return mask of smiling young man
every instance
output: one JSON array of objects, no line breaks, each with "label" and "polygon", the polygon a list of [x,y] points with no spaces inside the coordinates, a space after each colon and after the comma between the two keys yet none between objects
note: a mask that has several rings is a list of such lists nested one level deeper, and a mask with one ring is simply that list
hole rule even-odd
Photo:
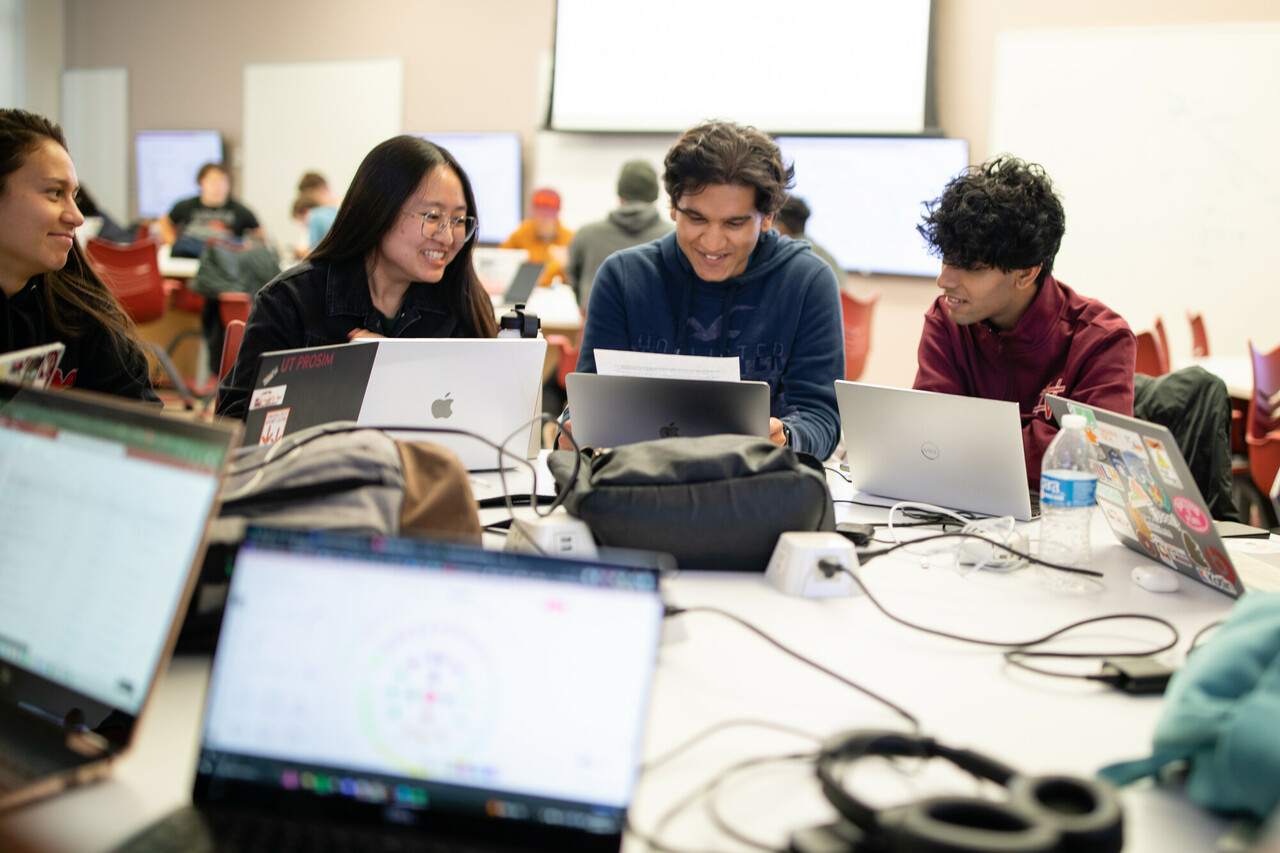
[{"label": "smiling young man", "polygon": [[1043,452],[1057,431],[1044,400],[1045,394],[1054,394],[1127,415],[1133,415],[1136,341],[1125,320],[1100,302],[1077,294],[1050,274],[1066,227],[1062,205],[1042,167],[1006,156],[970,169],[949,182],[940,198],[928,204],[924,222],[917,228],[944,263],[937,284],[943,291],[927,313],[918,351],[919,366],[914,388],[1019,403],[1029,484],[1038,483]]},{"label": "smiling young man", "polygon": [[774,216],[785,199],[793,173],[770,138],[752,128],[726,122],[713,122],[688,130],[666,154],[663,180],[670,199],[675,230],[658,240],[614,253],[599,267],[593,286],[577,370],[594,373],[596,348],[739,358],[741,379],[766,381],[771,389],[771,440],[826,459],[834,450],[840,430],[833,381],[843,378],[843,336],[838,286],[831,268],[810,251],[809,244],[783,237],[771,229]]}]

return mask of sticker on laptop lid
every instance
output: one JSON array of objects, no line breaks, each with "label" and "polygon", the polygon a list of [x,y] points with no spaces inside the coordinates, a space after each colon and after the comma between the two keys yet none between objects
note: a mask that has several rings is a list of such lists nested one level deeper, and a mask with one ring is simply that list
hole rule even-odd
[{"label": "sticker on laptop lid", "polygon": [[287,384],[273,387],[254,389],[250,399],[249,410],[253,411],[259,408],[280,406],[284,401]]},{"label": "sticker on laptop lid", "polygon": [[276,443],[283,438],[290,410],[289,408],[281,408],[266,413],[260,438],[259,445],[268,445]]},{"label": "sticker on laptop lid", "polygon": [[1157,474],[1164,483],[1176,489],[1182,489],[1183,485],[1175,470],[1171,459],[1163,442],[1157,439],[1143,437]]}]

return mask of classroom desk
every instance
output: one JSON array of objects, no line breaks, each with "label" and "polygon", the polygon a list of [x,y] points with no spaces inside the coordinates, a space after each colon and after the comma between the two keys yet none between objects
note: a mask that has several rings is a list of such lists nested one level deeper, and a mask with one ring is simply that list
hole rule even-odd
[{"label": "classroom desk", "polygon": [[1249,356],[1223,356],[1219,355],[1188,358],[1177,362],[1175,368],[1198,366],[1223,379],[1232,398],[1247,401],[1253,394],[1253,372],[1252,362]]},{"label": "classroom desk", "polygon": [[[1162,706],[1159,697],[1132,697],[1098,684],[1044,677],[1008,667],[998,652],[928,636],[893,623],[875,610],[864,596],[818,600],[785,597],[756,574],[682,572],[662,582],[671,604],[718,606],[755,624],[783,643],[914,712],[927,732],[945,743],[984,751],[1025,772],[1091,774],[1107,762],[1145,756]],[[904,728],[903,720],[883,706],[774,649],[730,620],[708,613],[688,613],[669,621],[670,639],[661,648],[645,746],[646,761],[658,757],[718,723],[747,718],[784,724],[819,737],[859,727]],[[1034,569],[1005,574],[957,570],[935,555],[926,569],[917,555],[884,556],[861,568],[861,576],[885,606],[905,618],[943,629],[1001,639],[1029,638],[1087,616],[1124,611],[1159,613],[1177,626],[1182,640],[1167,661],[1178,663],[1198,629],[1227,615],[1232,600],[1202,585],[1185,584],[1177,594],[1150,593],[1129,582],[1128,569],[1144,559],[1116,543],[1097,514],[1094,526],[1094,565],[1107,576],[1079,591],[1051,589]],[[130,834],[186,801],[193,772],[199,716],[208,670],[208,659],[175,659],[146,718],[134,752],[121,760],[112,779],[19,810],[0,821],[0,829],[19,833],[41,850],[87,853],[110,850]],[[631,818],[642,831],[652,831],[662,814],[736,761],[809,748],[810,742],[796,735],[743,725],[714,734],[641,777]],[[781,846],[790,830],[831,819],[808,763],[767,766],[733,778],[717,798],[722,813],[738,832]],[[1230,824],[1191,805],[1179,791],[1143,784],[1123,790],[1128,851],[1210,850]],[[730,851],[750,849],[720,834],[698,803],[668,827],[661,839],[684,850]],[[1162,635],[1150,626],[1119,625],[1092,630],[1073,645],[1148,644]],[[936,784],[928,771],[919,777],[892,776],[899,797],[918,797]],[[837,505],[840,519],[865,520],[883,517],[883,511]],[[623,849],[635,853],[648,848],[631,836]],[[1035,522],[1024,526],[1034,542]],[[975,793],[971,781],[960,793]]]}]

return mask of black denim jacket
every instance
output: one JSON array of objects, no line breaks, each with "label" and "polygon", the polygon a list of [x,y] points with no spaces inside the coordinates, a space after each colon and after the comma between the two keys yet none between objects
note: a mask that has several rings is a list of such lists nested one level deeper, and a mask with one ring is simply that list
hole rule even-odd
[{"label": "black denim jacket", "polygon": [[[350,331],[360,328],[378,332],[382,331],[382,316],[372,303],[363,261],[300,263],[268,283],[256,295],[235,365],[220,384],[217,414],[244,419],[255,380],[259,358],[263,352],[347,343]],[[418,281],[410,286],[389,337],[403,338],[475,336],[466,324],[447,310],[439,284]]]}]

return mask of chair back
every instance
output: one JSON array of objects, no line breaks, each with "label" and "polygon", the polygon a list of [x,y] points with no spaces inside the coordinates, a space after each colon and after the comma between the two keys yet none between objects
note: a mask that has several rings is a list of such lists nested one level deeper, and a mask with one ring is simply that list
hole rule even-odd
[{"label": "chair back", "polygon": [[1153,332],[1137,332],[1137,354],[1135,372],[1151,376],[1160,376],[1169,372],[1168,355]]},{"label": "chair back", "polygon": [[852,296],[842,289],[840,293],[843,323],[845,359],[845,380],[856,381],[863,372],[869,352],[870,342],[871,321],[874,307],[880,296],[880,291],[873,291],[864,301]]},{"label": "chair back", "polygon": [[1192,341],[1192,356],[1197,357],[1206,357],[1210,355],[1203,315],[1199,312],[1193,313],[1188,311],[1187,316],[1191,331]]},{"label": "chair back", "polygon": [[1165,327],[1161,315],[1156,315],[1154,323],[1154,332],[1164,354],[1165,360],[1165,373],[1171,369],[1171,351]]},{"label": "chair back", "polygon": [[225,328],[233,321],[239,320],[242,324],[247,321],[252,301],[251,295],[246,293],[228,292],[217,296],[220,319]]},{"label": "chair back", "polygon": [[159,267],[156,241],[150,238],[130,244],[117,244],[95,237],[88,240],[85,247],[88,256],[96,271],[130,317],[138,324],[150,322],[164,315],[167,303],[166,293]]},{"label": "chair back", "polygon": [[1251,475],[1260,492],[1265,495],[1269,494],[1280,470],[1280,346],[1268,352],[1260,351],[1250,342],[1250,351],[1252,356],[1254,380],[1246,426],[1246,439]]},{"label": "chair back", "polygon": [[234,364],[244,335],[245,324],[244,320],[234,319],[226,325],[218,375],[219,380],[224,379]]}]

